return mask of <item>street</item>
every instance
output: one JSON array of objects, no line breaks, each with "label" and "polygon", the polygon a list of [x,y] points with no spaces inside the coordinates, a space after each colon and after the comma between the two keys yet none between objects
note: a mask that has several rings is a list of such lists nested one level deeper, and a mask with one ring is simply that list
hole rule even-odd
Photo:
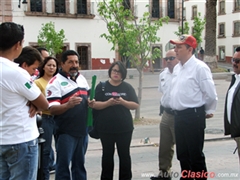
[{"label": "street", "polygon": [[[161,95],[157,90],[158,82],[158,74],[152,74],[150,75],[145,75],[143,81],[143,91],[141,109],[141,117],[155,120],[154,123],[135,125],[132,141],[131,149],[133,180],[149,179],[150,176],[158,174],[158,153],[159,131],[159,123],[161,119],[159,115],[159,102]],[[211,177],[208,179],[219,180],[231,180],[240,179],[238,154],[232,154],[236,147],[235,141],[223,135],[223,115],[225,96],[227,90],[230,82],[223,79],[214,80],[218,96],[218,103],[216,112],[214,113],[214,117],[206,120],[205,142],[204,153],[205,153],[208,172],[211,172]],[[101,167],[101,146],[100,141],[90,138],[89,143],[88,150],[86,154],[86,167],[89,180],[95,180],[100,179]],[[173,174],[173,180],[179,179],[180,166],[176,156],[174,156],[172,168]],[[131,83],[137,92],[138,82],[138,77],[131,79],[126,79],[127,82]],[[115,172],[114,180],[118,180],[118,159],[115,153]],[[144,145],[144,140],[148,138],[150,140]],[[51,180],[54,180],[54,174],[51,174]],[[133,118],[134,116],[134,110],[133,112]]]}]

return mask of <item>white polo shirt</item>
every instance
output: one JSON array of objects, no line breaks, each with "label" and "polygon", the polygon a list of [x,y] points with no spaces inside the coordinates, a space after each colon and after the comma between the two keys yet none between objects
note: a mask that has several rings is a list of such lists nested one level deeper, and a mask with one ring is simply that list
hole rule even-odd
[{"label": "white polo shirt", "polygon": [[41,93],[38,87],[32,81],[30,76],[27,71],[21,68],[15,63],[5,58],[0,57],[0,119],[0,145],[18,144],[32,140],[37,138],[39,135],[36,123],[36,117],[30,118],[28,113],[29,109],[29,106],[27,106],[28,101],[35,100]]}]

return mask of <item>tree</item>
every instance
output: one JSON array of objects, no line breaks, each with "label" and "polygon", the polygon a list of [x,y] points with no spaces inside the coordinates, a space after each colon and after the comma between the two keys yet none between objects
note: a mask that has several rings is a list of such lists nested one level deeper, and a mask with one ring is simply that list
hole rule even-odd
[{"label": "tree", "polygon": [[49,51],[50,55],[56,56],[56,54],[61,53],[64,41],[66,41],[64,31],[62,28],[58,33],[55,29],[55,24],[52,22],[48,22],[50,23],[42,24],[42,28],[39,32],[38,39],[38,45],[42,47],[44,47]]},{"label": "tree", "polygon": [[216,10],[217,0],[206,0],[206,24],[205,47],[205,51],[204,60],[208,66],[212,69],[217,68],[216,48]]},{"label": "tree", "polygon": [[206,22],[205,17],[203,20],[201,17],[201,13],[199,12],[197,16],[194,17],[194,22],[193,31],[193,35],[196,39],[198,44],[200,44],[202,41],[202,31],[204,30]]},{"label": "tree", "polygon": [[183,34],[189,34],[189,24],[187,21],[184,23],[183,32],[182,30],[182,26],[180,26],[178,27],[178,31],[175,31],[174,34],[178,36],[181,36]]},{"label": "tree", "polygon": [[[113,45],[111,50],[117,50],[125,63],[129,60],[133,66],[138,70],[139,74],[138,102],[141,106],[142,92],[142,87],[143,69],[148,61],[151,61],[159,57],[160,57],[160,48],[151,48],[153,43],[160,42],[160,38],[157,36],[157,32],[163,24],[163,22],[167,22],[169,18],[167,17],[161,18],[155,21],[151,21],[151,17],[149,12],[144,12],[143,17],[138,19],[134,17],[133,10],[128,5],[127,1],[123,0],[104,0],[98,3],[98,9],[99,15],[105,20],[108,31],[108,35],[106,32],[100,36],[105,38]],[[135,119],[140,119],[140,106],[135,112]]]},{"label": "tree", "polygon": [[[202,41],[202,31],[204,30],[206,22],[205,17],[203,20],[201,17],[201,13],[198,13],[198,15],[194,17],[193,28],[193,34],[192,34],[196,39],[198,44],[200,44]],[[183,34],[189,34],[189,24],[190,23],[186,22],[184,24],[183,30]],[[182,34],[182,28],[180,25],[178,28],[178,31],[175,31],[174,34],[178,35],[176,36],[181,36]]]}]

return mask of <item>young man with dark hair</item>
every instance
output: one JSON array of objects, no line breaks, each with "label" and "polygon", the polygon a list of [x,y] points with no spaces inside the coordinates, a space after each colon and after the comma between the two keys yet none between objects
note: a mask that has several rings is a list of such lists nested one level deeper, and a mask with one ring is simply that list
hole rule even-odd
[{"label": "young man with dark hair", "polygon": [[19,65],[13,62],[21,53],[24,36],[24,30],[23,26],[11,22],[8,22],[0,24],[0,65],[1,69],[0,78],[0,105],[1,109],[0,116],[0,150],[0,175],[1,179],[24,180],[36,180],[37,175],[38,157],[38,143],[37,139],[39,135],[35,115],[37,110],[43,110],[48,108],[48,103],[44,96],[36,85],[32,81],[28,72],[18,66]]},{"label": "young man with dark hair", "polygon": [[14,62],[18,63],[20,67],[21,67],[27,71],[32,76],[33,76],[36,70],[40,65],[41,64],[43,59],[42,58],[41,54],[34,48],[29,46],[27,46],[23,48],[21,53],[18,58],[14,59]]},{"label": "young man with dark hair", "polygon": [[[46,91],[46,95],[49,102],[50,109],[50,113],[54,115],[54,119],[56,123],[56,134],[57,138],[56,147],[57,154],[56,171],[55,180],[68,179],[76,180],[78,179],[85,180],[87,179],[85,167],[84,165],[85,161],[85,155],[87,144],[86,146],[87,129],[86,125],[87,121],[88,99],[88,94],[89,86],[86,80],[83,75],[78,72],[79,62],[79,54],[72,50],[67,50],[62,54],[61,65],[61,69],[58,74],[51,79],[47,86]],[[71,161],[71,171],[69,168]]]}]

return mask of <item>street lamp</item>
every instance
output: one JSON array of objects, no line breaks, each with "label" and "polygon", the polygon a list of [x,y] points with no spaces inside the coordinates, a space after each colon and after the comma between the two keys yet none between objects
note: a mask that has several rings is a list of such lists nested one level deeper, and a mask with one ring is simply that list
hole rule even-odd
[{"label": "street lamp", "polygon": [[[22,0],[22,4],[27,4],[28,3],[27,0]],[[19,3],[18,8],[22,7],[21,6],[21,0],[19,0]]]}]

